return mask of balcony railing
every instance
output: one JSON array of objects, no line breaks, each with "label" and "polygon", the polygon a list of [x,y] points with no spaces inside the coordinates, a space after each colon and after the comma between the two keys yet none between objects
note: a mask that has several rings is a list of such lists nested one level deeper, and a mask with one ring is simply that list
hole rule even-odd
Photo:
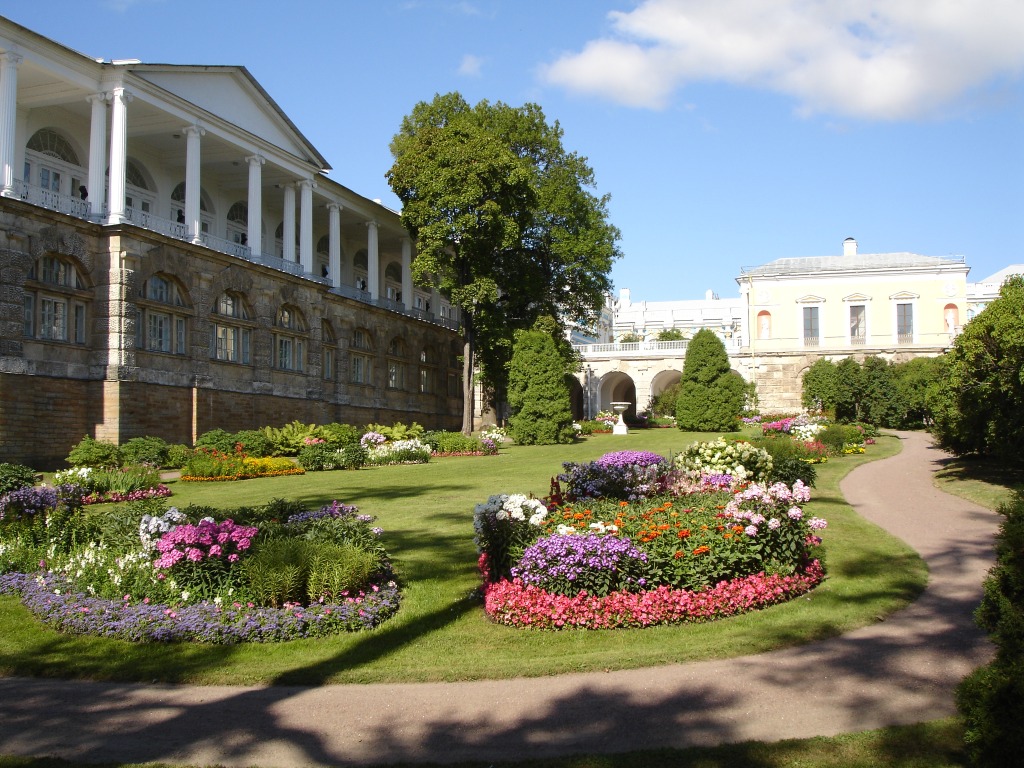
[{"label": "balcony railing", "polygon": [[688,344],[687,340],[675,340],[673,341],[652,341],[617,343],[604,343],[580,345],[573,345],[573,349],[585,356],[617,356],[630,355],[641,356],[660,353],[666,356],[675,356],[684,355]]},{"label": "balcony railing", "polygon": [[[15,179],[14,186],[15,196],[28,203],[86,220],[105,220],[108,212],[104,204],[101,214],[92,214],[89,201],[55,192]],[[202,232],[200,239],[203,246],[244,260],[329,286],[329,280],[318,275],[306,273],[301,264],[268,254],[255,254],[249,246]],[[391,311],[457,331],[460,323],[454,318],[440,316],[418,309],[408,309],[400,302],[380,296],[375,302],[369,292],[352,286],[343,285],[328,288],[330,293]],[[173,238],[188,242],[191,238],[186,224],[160,217],[150,212],[128,206],[125,211],[125,219],[132,225]]]},{"label": "balcony railing", "polygon": [[807,336],[805,335],[803,339],[803,347],[819,347],[819,336]]},{"label": "balcony railing", "polygon": [[854,346],[862,346],[866,345],[866,338],[863,334],[858,336],[851,336],[850,340],[850,344]]},{"label": "balcony railing", "polygon": [[914,337],[912,332],[910,333],[897,333],[897,342],[902,345],[907,344],[914,344]]}]

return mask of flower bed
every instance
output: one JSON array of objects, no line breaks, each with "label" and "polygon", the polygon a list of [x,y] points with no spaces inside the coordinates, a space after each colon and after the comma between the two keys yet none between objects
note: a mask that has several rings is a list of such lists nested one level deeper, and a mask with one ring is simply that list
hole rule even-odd
[{"label": "flower bed", "polygon": [[704,622],[736,615],[790,600],[809,591],[824,579],[824,571],[820,562],[814,559],[803,572],[789,576],[758,574],[721,582],[706,590],[696,591],[674,589],[664,586],[641,592],[617,591],[604,596],[594,596],[583,592],[571,597],[550,592],[517,579],[486,584],[484,588],[485,611],[495,622],[509,626],[548,629],[578,628],[588,629],[640,628],[666,624]]},{"label": "flower bed", "polygon": [[105,503],[118,503],[170,497],[172,493],[169,487],[161,483],[154,488],[143,489],[126,493],[120,493],[113,491],[102,493],[91,493],[82,497],[82,503],[86,505]]},{"label": "flower bed", "polygon": [[261,507],[235,510],[243,519],[201,517],[172,508],[158,513],[152,502],[128,506],[125,512],[90,519],[74,514],[82,502],[76,486],[62,486],[36,497],[10,500],[0,520],[0,593],[21,592],[23,603],[48,625],[65,632],[94,634],[134,641],[264,642],[323,636],[335,632],[374,627],[398,611],[399,594],[378,527],[371,527],[373,516],[359,514],[356,507],[335,502],[316,511],[279,499]]},{"label": "flower bed", "polygon": [[[763,607],[806,591],[822,580],[825,568],[810,553],[822,540],[816,533],[827,526],[823,519],[805,517],[801,505],[810,499],[809,489],[799,480],[792,485],[748,483],[742,461],[753,467],[770,463],[766,453],[748,446],[722,443],[701,444],[684,455],[707,466],[726,467],[731,472],[697,475],[693,469],[674,469],[658,455],[626,451],[609,454],[588,465],[567,464],[568,504],[563,501],[556,482],[547,503],[520,495],[496,495],[474,509],[474,526],[484,580],[485,610],[496,621],[514,626],[604,628],[706,620]],[[638,492],[640,482],[644,491],[656,489],[655,495]],[[587,494],[598,486],[604,494]]]},{"label": "flower bed", "polygon": [[367,591],[344,596],[340,601],[320,603],[305,607],[298,605],[276,608],[236,602],[227,604],[210,602],[174,607],[128,597],[119,601],[94,597],[77,591],[63,578],[52,573],[40,574],[9,573],[0,576],[0,594],[20,593],[23,604],[42,621],[55,630],[71,634],[87,634],[129,641],[174,642],[197,642],[223,644],[246,642],[278,642],[306,638],[324,637],[343,632],[374,628],[395,614],[400,602],[398,585],[390,580]]}]

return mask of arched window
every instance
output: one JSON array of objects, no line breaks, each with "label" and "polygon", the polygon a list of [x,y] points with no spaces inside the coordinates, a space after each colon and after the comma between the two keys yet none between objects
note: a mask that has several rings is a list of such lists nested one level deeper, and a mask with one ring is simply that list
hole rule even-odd
[{"label": "arched window", "polygon": [[402,279],[402,272],[401,265],[395,262],[390,262],[385,269],[385,294],[387,298],[393,301],[400,302],[403,300],[401,287]]},{"label": "arched window", "polygon": [[86,174],[85,170],[81,165],[78,152],[67,138],[53,128],[44,128],[35,132],[26,144],[24,167],[24,181],[50,192],[71,196],[79,196]]},{"label": "arched window", "polygon": [[251,364],[251,339],[255,326],[243,295],[233,292],[224,292],[218,299],[214,312],[214,332],[211,347],[211,357],[219,361],[247,364]]},{"label": "arched window", "polygon": [[300,372],[304,370],[305,352],[307,344],[307,327],[300,311],[294,307],[286,305],[280,308],[276,318],[274,334],[274,364],[277,369]]},{"label": "arched window", "polygon": [[327,320],[321,320],[322,364],[322,375],[325,380],[335,380],[336,353],[336,338],[331,325]]},{"label": "arched window", "polygon": [[434,351],[429,347],[424,347],[420,352],[419,358],[420,362],[419,371],[419,392],[426,395],[435,391],[437,375],[435,367],[436,361]]},{"label": "arched window", "polygon": [[390,389],[405,389],[405,363],[403,359],[405,352],[405,345],[403,340],[399,337],[394,337],[390,342],[388,346],[387,375],[387,387]]},{"label": "arched window", "polygon": [[757,316],[757,339],[771,339],[771,313],[765,310],[761,310]]},{"label": "arched window", "polygon": [[[184,181],[178,184],[171,193],[172,213],[178,223],[185,223],[185,215],[184,211],[186,199],[186,185]],[[212,227],[214,208],[207,192],[200,188],[200,227],[202,233],[209,233]]]},{"label": "arched window", "polygon": [[372,381],[372,357],[370,353],[372,349],[370,333],[365,329],[359,327],[353,331],[351,347],[352,351],[350,355],[350,377],[351,383],[361,385],[370,385]]},{"label": "arched window", "polygon": [[188,331],[189,319],[192,314],[184,291],[174,278],[167,275],[158,274],[149,278],[141,285],[137,303],[136,347],[147,351],[183,355],[187,354]]},{"label": "arched window", "polygon": [[231,242],[244,246],[248,244],[248,207],[246,201],[236,201],[229,209],[227,215],[227,223],[226,225],[228,238]]},{"label": "arched window", "polygon": [[23,333],[26,337],[48,341],[67,342],[85,345],[87,338],[87,310],[91,297],[84,279],[74,262],[57,256],[44,256],[37,260],[30,271],[24,292]]}]

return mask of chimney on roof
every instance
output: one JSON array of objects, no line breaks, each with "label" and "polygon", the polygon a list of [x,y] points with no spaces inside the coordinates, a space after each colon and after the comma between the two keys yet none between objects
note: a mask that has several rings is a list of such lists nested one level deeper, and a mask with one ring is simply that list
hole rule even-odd
[{"label": "chimney on roof", "polygon": [[857,241],[851,237],[847,237],[843,243],[843,256],[857,256]]}]

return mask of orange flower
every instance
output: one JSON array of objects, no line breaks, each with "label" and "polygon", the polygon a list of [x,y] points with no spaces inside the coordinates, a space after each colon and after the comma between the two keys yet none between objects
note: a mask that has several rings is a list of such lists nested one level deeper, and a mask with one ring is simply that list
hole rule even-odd
[{"label": "orange flower", "polygon": [[682,529],[677,533],[678,538],[683,539],[689,537],[690,533],[689,529]]},{"label": "orange flower", "polygon": [[624,507],[628,506],[629,503],[626,501],[620,501],[619,504],[620,507]]},{"label": "orange flower", "polygon": [[693,552],[694,555],[704,554],[710,551],[710,548],[707,546],[698,546]]},{"label": "orange flower", "polygon": [[677,551],[673,554],[675,559],[680,559],[684,557],[686,555],[681,551]]}]

